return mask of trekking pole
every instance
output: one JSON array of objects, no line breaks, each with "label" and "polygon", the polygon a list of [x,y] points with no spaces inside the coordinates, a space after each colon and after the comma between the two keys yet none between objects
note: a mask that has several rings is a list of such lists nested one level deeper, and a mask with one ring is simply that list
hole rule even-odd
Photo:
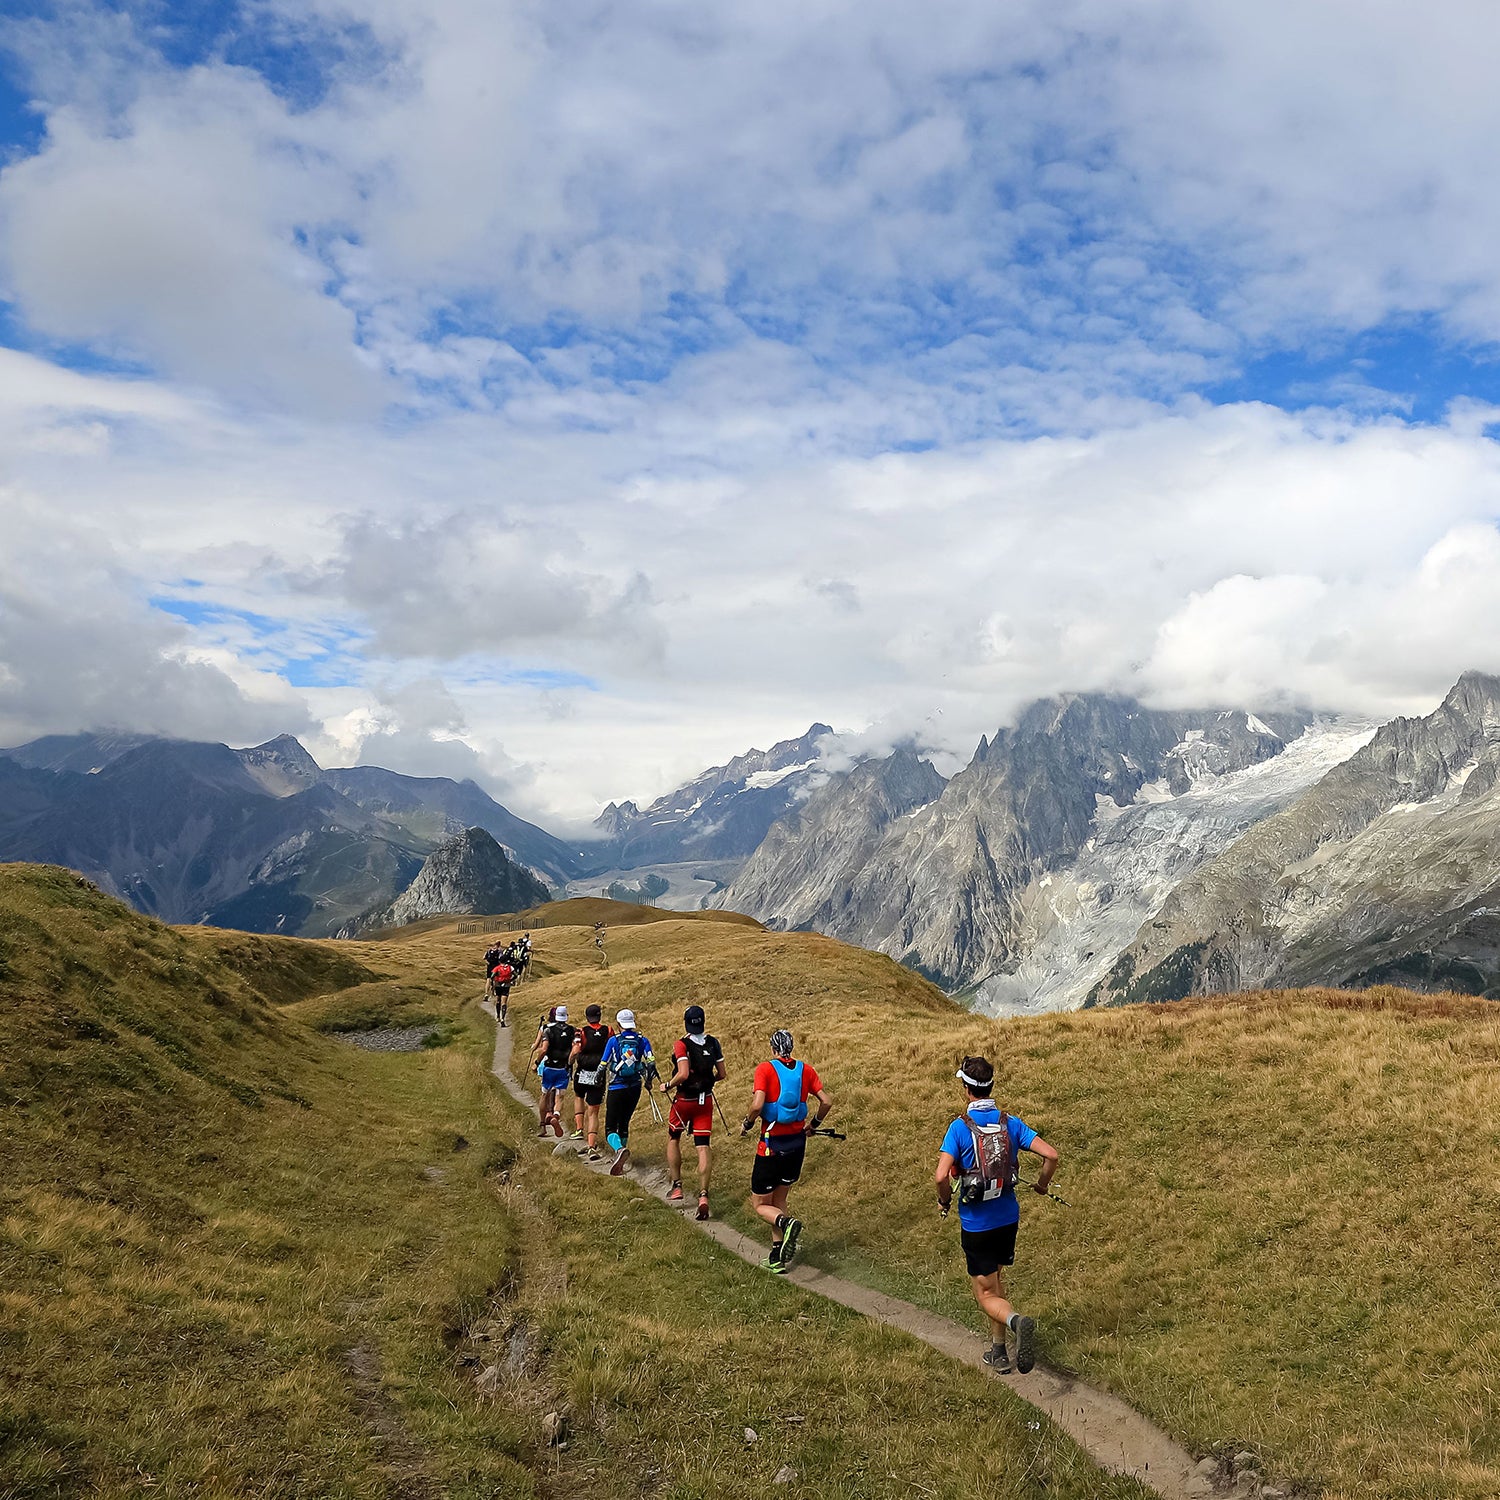
[{"label": "trekking pole", "polygon": [[645,1077],[645,1088],[649,1105],[655,1122],[659,1125],[664,1124],[664,1118],[655,1097],[654,1083],[660,1080],[654,1063]]},{"label": "trekking pole", "polygon": [[807,1133],[811,1136],[818,1136],[838,1141],[848,1140],[846,1134],[827,1127],[812,1126]]},{"label": "trekking pole", "polygon": [[[1044,1191],[1044,1196],[1064,1207],[1073,1208],[1072,1204],[1049,1189]],[[1033,1180],[1017,1178],[1017,1184],[1032,1187],[1035,1191],[1035,1185]]]},{"label": "trekking pole", "polygon": [[732,1137],[733,1133],[730,1128],[728,1121],[716,1096],[714,1096],[715,1106],[727,1137]]}]

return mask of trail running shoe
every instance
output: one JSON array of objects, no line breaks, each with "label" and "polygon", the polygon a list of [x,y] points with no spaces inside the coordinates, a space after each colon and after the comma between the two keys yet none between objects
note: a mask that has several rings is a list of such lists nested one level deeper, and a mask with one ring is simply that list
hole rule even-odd
[{"label": "trail running shoe", "polygon": [[710,1217],[709,1200],[707,1194],[701,1194],[698,1200],[696,1218],[701,1221],[707,1221]]},{"label": "trail running shoe", "polygon": [[787,1269],[780,1259],[774,1256],[769,1256],[760,1263],[764,1269],[776,1274],[785,1274]]},{"label": "trail running shoe", "polygon": [[606,1138],[606,1142],[610,1150],[617,1153],[622,1150],[624,1144],[620,1137],[617,1133],[609,1133]]},{"label": "trail running shoe", "polygon": [[574,1129],[571,1133],[571,1138],[577,1140],[585,1139],[585,1132],[581,1129]]},{"label": "trail running shoe", "polygon": [[1006,1346],[1002,1344],[998,1346],[993,1346],[983,1354],[982,1359],[983,1364],[997,1373],[1007,1375],[1013,1372]]},{"label": "trail running shoe", "polygon": [[557,1138],[562,1139],[565,1135],[565,1130],[560,1118],[558,1115],[554,1114],[551,1118],[552,1127]]},{"label": "trail running shoe", "polygon": [[609,1170],[610,1175],[623,1175],[630,1163],[630,1152],[628,1148],[621,1148]]},{"label": "trail running shoe", "polygon": [[680,1203],[684,1196],[682,1186],[679,1181],[675,1181],[670,1184],[667,1196],[668,1202]]},{"label": "trail running shoe", "polygon": [[792,1217],[786,1224],[781,1252],[781,1259],[784,1266],[789,1266],[796,1256],[799,1239],[804,1227],[801,1221]]},{"label": "trail running shoe", "polygon": [[1023,1374],[1030,1372],[1035,1365],[1034,1336],[1034,1320],[1027,1316],[1018,1316],[1014,1326],[1016,1337],[1016,1357],[1015,1364],[1017,1372]]}]

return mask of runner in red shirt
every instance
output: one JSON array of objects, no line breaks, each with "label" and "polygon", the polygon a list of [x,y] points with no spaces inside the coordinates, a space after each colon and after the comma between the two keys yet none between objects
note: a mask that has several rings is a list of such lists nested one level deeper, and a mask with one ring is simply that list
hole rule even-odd
[{"label": "runner in red shirt", "polygon": [[[773,1227],[773,1241],[764,1268],[784,1275],[794,1260],[803,1224],[785,1211],[791,1186],[799,1180],[803,1168],[807,1126],[821,1124],[833,1105],[818,1074],[809,1064],[793,1060],[794,1041],[790,1032],[780,1028],[771,1036],[772,1060],[759,1065],[754,1075],[751,1105],[741,1131],[747,1134],[759,1117],[763,1125],[752,1172],[751,1193],[756,1213]],[[819,1111],[809,1123],[808,1100],[816,1101]]]},{"label": "runner in red shirt", "polygon": [[726,1076],[722,1048],[717,1038],[706,1033],[706,1019],[702,1006],[690,1005],[683,1016],[687,1034],[674,1044],[674,1076],[662,1084],[663,1092],[674,1091],[674,1101],[668,1116],[667,1166],[670,1179],[668,1201],[682,1203],[681,1135],[691,1131],[697,1151],[700,1189],[696,1218],[708,1220],[711,1165],[710,1138],[715,1107],[713,1087]]}]

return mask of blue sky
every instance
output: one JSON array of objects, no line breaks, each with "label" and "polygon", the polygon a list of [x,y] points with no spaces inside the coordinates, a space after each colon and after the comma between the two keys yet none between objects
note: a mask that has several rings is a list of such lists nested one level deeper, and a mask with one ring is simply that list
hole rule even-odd
[{"label": "blue sky", "polygon": [[0,494],[14,542],[0,565],[0,731],[8,738],[106,723],[235,738],[296,728],[324,755],[467,768],[530,810],[576,821],[608,798],[649,796],[713,760],[830,718],[863,745],[912,734],[956,756],[1039,693],[1102,686],[1169,701],[1290,700],[1377,714],[1427,705],[1466,666],[1500,666],[1495,535],[1500,196],[1490,171],[1500,22],[1478,2],[1435,29],[1393,3],[1210,9],[1177,0],[1125,3],[782,4],[537,6],[473,0],[223,0],[217,4],[12,5],[0,27],[0,419],[11,457]]}]

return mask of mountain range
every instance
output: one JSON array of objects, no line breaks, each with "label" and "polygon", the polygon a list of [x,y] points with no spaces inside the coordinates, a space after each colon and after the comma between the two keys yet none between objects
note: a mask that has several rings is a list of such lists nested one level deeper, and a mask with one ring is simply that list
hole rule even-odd
[{"label": "mountain range", "polygon": [[801,736],[776,743],[767,751],[753,749],[721,766],[712,767],[672,793],[655,800],[643,812],[632,802],[610,803],[596,821],[592,856],[601,868],[636,869],[663,863],[744,859],[759,847],[773,824],[797,806],[818,785],[828,779],[821,748],[834,736],[831,727],[816,722]]},{"label": "mountain range", "polygon": [[[715,903],[745,911],[770,925],[810,928],[889,953],[954,992],[968,992],[989,1009],[1045,934],[1070,922],[1049,902],[1048,889],[1095,849],[1102,834],[1138,805],[1173,802],[1280,756],[1314,721],[1309,712],[1152,711],[1129,699],[1095,694],[1043,700],[1023,711],[1015,725],[981,740],[968,766],[947,782],[909,751],[899,750],[886,761],[863,766],[811,796],[796,817],[775,830]],[[1072,983],[1080,965],[1102,964],[1096,948],[1069,952],[1057,967]],[[1093,882],[1087,895],[1098,904],[1113,905],[1117,892]],[[1195,858],[1191,847],[1180,849],[1173,873],[1180,874]],[[1039,1003],[1067,1003],[1073,992],[1065,985]],[[1203,836],[1196,857],[1216,850],[1212,836]],[[1121,891],[1127,903],[1142,893]]]},{"label": "mountain range", "polygon": [[1285,809],[1264,820],[1180,883],[1089,993],[1091,1004],[1168,999],[1249,987],[1315,984],[1360,986],[1380,982],[1500,996],[1500,677],[1466,673],[1430,716],[1395,719]]},{"label": "mountain range", "polygon": [[588,839],[570,844],[517,817],[469,781],[410,777],[372,766],[325,770],[290,736],[246,749],[117,733],[52,737],[0,754],[0,858],[67,863],[143,910],[167,919],[311,935],[350,933],[369,923],[541,898],[533,877],[575,893],[613,888],[670,906],[708,905],[747,913],[774,927],[813,929],[892,955],[982,1011],[999,1013],[1169,999],[1238,987],[1386,981],[1500,994],[1500,679],[1467,673],[1432,715],[1380,725],[1296,708],[1153,709],[1114,694],[1075,694],[1039,701],[978,746],[968,765],[947,780],[912,746],[850,764],[827,725],[715,766],[647,807],[610,803]]},{"label": "mountain range", "polygon": [[470,782],[404,776],[374,767],[322,770],[296,739],[286,735],[252,748],[129,735],[52,736],[0,754],[0,859],[67,864],[146,913],[171,921],[313,936],[330,936],[406,891],[435,847],[469,827],[483,828],[522,865],[558,885],[584,867],[578,850],[509,812]]}]

